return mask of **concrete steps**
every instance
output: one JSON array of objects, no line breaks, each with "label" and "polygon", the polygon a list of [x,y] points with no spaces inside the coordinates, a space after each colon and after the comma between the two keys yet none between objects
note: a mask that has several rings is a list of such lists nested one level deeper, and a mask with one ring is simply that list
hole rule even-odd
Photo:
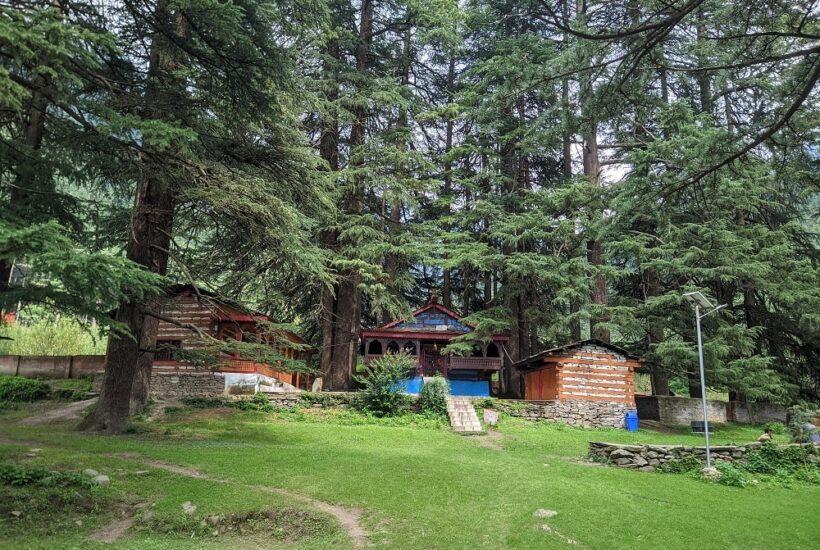
[{"label": "concrete steps", "polygon": [[469,398],[465,397],[457,397],[451,396],[447,398],[447,408],[451,426],[454,432],[467,435],[483,433],[483,429],[476,412]]}]

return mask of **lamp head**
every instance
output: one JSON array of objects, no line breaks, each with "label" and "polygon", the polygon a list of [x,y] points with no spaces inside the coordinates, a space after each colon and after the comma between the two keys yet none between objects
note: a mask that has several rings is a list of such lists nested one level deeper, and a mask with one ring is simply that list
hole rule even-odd
[{"label": "lamp head", "polygon": [[692,304],[696,305],[705,310],[714,307],[710,301],[699,291],[696,291],[683,294],[683,297]]}]

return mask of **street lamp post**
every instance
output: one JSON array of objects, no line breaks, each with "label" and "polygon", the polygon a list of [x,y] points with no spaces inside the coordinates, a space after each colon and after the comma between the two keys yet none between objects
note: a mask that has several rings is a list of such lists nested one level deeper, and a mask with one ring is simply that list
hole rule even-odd
[{"label": "street lamp post", "polygon": [[[684,298],[694,305],[695,309],[700,378],[702,398],[703,417],[706,447],[707,468],[711,468],[710,436],[709,432],[708,414],[705,379],[705,373],[702,343],[701,320],[702,318],[727,306],[726,304],[715,306],[699,291],[683,294]],[[701,307],[708,311],[701,315]]]}]

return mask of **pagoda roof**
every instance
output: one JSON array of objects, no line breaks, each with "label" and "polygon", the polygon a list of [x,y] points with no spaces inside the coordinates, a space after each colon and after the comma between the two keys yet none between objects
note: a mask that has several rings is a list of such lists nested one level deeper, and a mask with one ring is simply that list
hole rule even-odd
[{"label": "pagoda roof", "polygon": [[[411,315],[405,318],[392,321],[375,328],[362,330],[362,337],[383,338],[397,337],[410,338],[424,338],[436,340],[449,340],[455,337],[471,332],[475,329],[474,325],[463,320],[457,312],[438,303],[434,293],[426,305],[413,311]],[[507,336],[499,335],[493,335],[492,339],[498,341],[506,340]]]}]

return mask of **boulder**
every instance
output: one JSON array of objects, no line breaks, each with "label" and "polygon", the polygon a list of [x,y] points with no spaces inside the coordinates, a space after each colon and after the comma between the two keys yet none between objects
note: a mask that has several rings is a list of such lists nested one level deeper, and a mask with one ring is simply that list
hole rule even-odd
[{"label": "boulder", "polygon": [[538,509],[533,513],[533,517],[538,518],[551,518],[556,516],[557,512],[553,510],[545,509]]},{"label": "boulder", "polygon": [[646,466],[648,463],[646,459],[639,455],[635,455],[633,459],[634,464],[639,467]]},{"label": "boulder", "polygon": [[93,469],[89,468],[88,468],[84,470],[83,469],[83,474],[90,477],[95,477],[99,475],[99,472]]},{"label": "boulder", "polygon": [[110,485],[110,480],[108,476],[100,474],[101,475],[98,475],[94,476],[93,481],[97,484],[101,486],[106,486]]},{"label": "boulder", "polygon": [[618,448],[610,453],[610,459],[614,460],[621,458],[630,458],[634,456],[632,452],[621,448]]}]

